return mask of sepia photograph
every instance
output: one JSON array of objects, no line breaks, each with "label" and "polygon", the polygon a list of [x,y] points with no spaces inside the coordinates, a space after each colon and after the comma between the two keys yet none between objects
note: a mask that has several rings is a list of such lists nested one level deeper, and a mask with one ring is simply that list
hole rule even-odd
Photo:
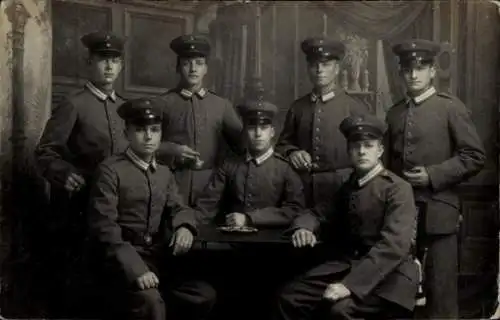
[{"label": "sepia photograph", "polygon": [[500,186],[499,182],[500,142],[500,0],[207,1],[155,0],[0,0],[0,319],[261,320],[500,319]]}]

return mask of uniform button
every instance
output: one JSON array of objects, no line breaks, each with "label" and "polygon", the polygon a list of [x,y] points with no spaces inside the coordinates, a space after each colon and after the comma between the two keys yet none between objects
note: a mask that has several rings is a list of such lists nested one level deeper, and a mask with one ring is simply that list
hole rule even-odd
[{"label": "uniform button", "polygon": [[144,236],[144,240],[145,244],[149,246],[150,245],[152,244],[152,239],[150,235],[149,234]]},{"label": "uniform button", "polygon": [[317,122],[320,122],[320,118],[317,118]]},{"label": "uniform button", "polygon": [[319,158],[321,157],[317,156],[314,158],[318,161],[321,159]]},{"label": "uniform button", "polygon": [[322,111],[322,109],[318,109],[318,113],[321,113]]},{"label": "uniform button", "polygon": [[411,132],[407,132],[407,137],[410,138],[412,137],[412,133]]},{"label": "uniform button", "polygon": [[316,130],[318,132],[321,130],[317,127]]},{"label": "uniform button", "polygon": [[315,138],[316,141],[319,141],[320,139],[319,135],[318,137],[317,135]]}]

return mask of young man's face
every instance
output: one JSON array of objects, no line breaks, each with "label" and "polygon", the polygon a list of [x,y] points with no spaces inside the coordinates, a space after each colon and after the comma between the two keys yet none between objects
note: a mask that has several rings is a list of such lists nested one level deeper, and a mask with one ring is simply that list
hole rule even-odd
[{"label": "young man's face", "polygon": [[191,58],[179,58],[179,69],[182,79],[187,85],[192,87],[197,86],[201,86],[203,80],[208,70],[206,58],[204,57],[195,57]]},{"label": "young man's face", "polygon": [[422,65],[411,67],[401,67],[401,74],[405,82],[407,88],[410,93],[417,94],[425,90],[431,86],[432,81],[435,77],[436,71],[435,67],[429,64],[424,64],[426,65]]},{"label": "young man's face", "polygon": [[140,125],[131,124],[127,124],[126,133],[127,138],[130,144],[130,148],[136,153],[140,155],[148,156],[154,154],[158,149],[160,145],[162,132],[161,124]]},{"label": "young man's face", "polygon": [[258,153],[267,151],[271,147],[272,139],[274,138],[275,132],[274,127],[270,124],[260,124],[256,125],[247,125],[245,126],[247,136],[248,144],[250,151]]},{"label": "young man's face", "polygon": [[89,57],[89,64],[91,69],[91,73],[92,81],[97,84],[102,85],[112,85],[115,81],[120,73],[122,69],[122,58],[118,56],[103,56],[94,54]]},{"label": "young man's face", "polygon": [[335,80],[338,74],[339,70],[338,61],[336,60],[329,60],[325,61],[312,61],[308,62],[308,73],[311,81],[314,87],[319,88],[325,87],[331,85]]},{"label": "young man's face", "polygon": [[376,166],[380,159],[384,151],[384,148],[381,140],[372,139],[374,140],[370,140],[352,141],[348,142],[348,153],[351,161],[354,167],[357,171],[366,172],[370,170]]}]

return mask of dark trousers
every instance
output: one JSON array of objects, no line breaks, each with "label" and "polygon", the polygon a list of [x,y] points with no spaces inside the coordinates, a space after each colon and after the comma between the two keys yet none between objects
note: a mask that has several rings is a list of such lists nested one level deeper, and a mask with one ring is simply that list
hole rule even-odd
[{"label": "dark trousers", "polygon": [[427,235],[417,241],[419,249],[418,252],[419,259],[424,262],[424,289],[426,300],[425,313],[431,319],[458,319],[458,255],[457,234],[450,234],[448,235]]},{"label": "dark trousers", "polygon": [[191,276],[183,261],[173,261],[168,257],[168,267],[152,259],[143,257],[149,269],[159,277],[161,287],[141,290],[133,283],[128,283],[121,277],[117,277],[115,271],[108,267],[104,273],[105,279],[110,280],[108,288],[113,311],[107,313],[110,319],[133,319],[156,320],[165,320],[168,313],[168,319],[197,320],[205,319],[209,313],[215,301],[215,293],[211,287],[203,281]]},{"label": "dark trousers", "polygon": [[[457,319],[459,314],[458,307],[458,252],[457,233],[439,235],[427,234],[425,226],[426,216],[427,212],[425,204],[417,202],[417,207],[419,211],[418,231],[417,240],[417,257],[423,264],[424,280],[423,287],[426,299],[425,314],[431,319]],[[434,212],[431,214],[439,214],[439,212]]]},{"label": "dark trousers", "polygon": [[365,319],[371,317],[374,319],[383,319],[412,316],[410,312],[395,304],[375,296],[370,296],[363,300],[358,299],[353,296],[334,302],[323,300],[322,296],[329,284],[341,281],[344,276],[349,272],[349,265],[345,263],[335,261],[331,261],[322,264],[310,270],[303,275],[286,285],[279,295],[275,313],[275,320],[329,319]]}]

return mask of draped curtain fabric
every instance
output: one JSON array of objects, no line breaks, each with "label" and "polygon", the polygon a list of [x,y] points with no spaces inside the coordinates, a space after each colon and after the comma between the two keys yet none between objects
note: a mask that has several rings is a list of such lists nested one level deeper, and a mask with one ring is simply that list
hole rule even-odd
[{"label": "draped curtain fabric", "polygon": [[351,30],[365,38],[378,41],[377,45],[378,57],[377,78],[378,88],[376,88],[378,96],[377,103],[377,108],[385,112],[393,103],[404,97],[404,89],[399,81],[398,62],[392,51],[392,46],[396,43],[405,39],[418,37],[432,39],[432,1],[403,1],[399,2],[391,1],[363,2],[351,1],[326,1],[321,3],[321,7],[329,17],[328,21],[341,26],[345,29]]}]

